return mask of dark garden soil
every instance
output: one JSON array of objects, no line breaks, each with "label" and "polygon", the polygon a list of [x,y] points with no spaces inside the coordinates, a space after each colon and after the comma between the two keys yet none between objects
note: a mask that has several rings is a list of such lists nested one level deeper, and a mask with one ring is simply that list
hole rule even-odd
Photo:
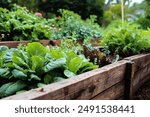
[{"label": "dark garden soil", "polygon": [[150,79],[149,81],[142,85],[135,94],[133,98],[135,100],[150,100]]}]

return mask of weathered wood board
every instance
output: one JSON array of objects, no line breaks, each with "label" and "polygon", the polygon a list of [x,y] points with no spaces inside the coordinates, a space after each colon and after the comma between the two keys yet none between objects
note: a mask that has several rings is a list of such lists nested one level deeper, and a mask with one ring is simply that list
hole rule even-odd
[{"label": "weathered wood board", "polygon": [[124,79],[125,69],[126,65],[126,61],[120,61],[120,62],[106,66],[102,68],[85,73],[66,80],[43,87],[43,89],[37,89],[20,94],[13,96],[8,97],[3,99],[90,99],[94,97],[107,89],[120,82]]},{"label": "weathered wood board", "polygon": [[[0,46],[4,45],[10,48],[16,48],[19,44],[24,45],[28,45],[26,44],[31,42],[29,41],[0,41]],[[61,40],[40,40],[36,42],[39,42],[45,46],[50,45],[55,46],[56,45],[60,45],[61,44]]]},{"label": "weathered wood board", "polygon": [[[64,99],[71,100],[78,99],[82,100],[87,99],[85,100],[112,99],[132,99],[132,96],[135,91],[144,83],[149,80],[150,80],[150,53],[148,54],[137,55],[130,57],[126,58],[123,60],[113,64],[111,64],[101,68],[78,75],[69,79],[59,82],[48,85],[42,88],[34,89],[21,94],[11,96],[3,99],[12,100],[20,100],[18,99],[25,100],[36,100],[34,99],[43,100],[60,100]],[[131,94],[129,95],[124,95],[129,92]],[[127,65],[131,63],[131,67]],[[129,82],[126,81],[131,81]]]}]

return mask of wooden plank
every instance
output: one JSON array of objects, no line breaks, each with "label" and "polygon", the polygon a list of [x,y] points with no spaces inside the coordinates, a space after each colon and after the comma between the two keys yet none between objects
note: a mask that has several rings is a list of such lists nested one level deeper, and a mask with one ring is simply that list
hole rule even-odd
[{"label": "wooden plank", "polygon": [[93,98],[91,99],[94,100],[112,100],[121,99],[119,98],[124,96],[124,81],[123,81],[121,82],[120,82],[109,88],[104,91]]},{"label": "wooden plank", "polygon": [[[0,41],[0,46],[3,45],[4,45],[10,48],[16,48],[19,44],[26,45],[28,45],[26,44],[31,42],[29,41]],[[52,40],[54,41],[50,40],[39,40],[40,43],[44,45],[44,46],[49,45],[52,43],[55,45],[60,45],[61,41],[57,40]],[[37,42],[38,42],[38,41],[37,40]]]},{"label": "wooden plank", "polygon": [[0,44],[0,46],[4,45],[10,48],[15,48],[20,44],[25,45],[29,42],[27,41],[1,41]]},{"label": "wooden plank", "polygon": [[[147,55],[138,55],[131,57],[133,59],[126,59],[117,63],[109,65],[106,66],[99,69],[88,72],[71,78],[66,80],[48,85],[42,88],[35,89],[24,93],[8,97],[2,99],[22,99],[42,99],[40,100],[49,99],[95,99],[99,99],[103,97],[103,99],[111,99],[111,98],[115,99],[113,95],[115,95],[119,98],[123,96],[117,96],[114,92],[109,97],[105,97],[108,95],[107,91],[110,92],[120,89],[121,91],[121,84],[118,89],[116,88],[116,84],[120,83],[122,81],[126,78],[125,74],[127,73],[125,70],[130,71],[126,66],[127,62],[134,61],[134,64],[138,64],[142,61],[144,63],[139,65],[141,66],[136,65],[132,65],[131,70],[132,70],[131,74],[133,74],[137,72],[141,72],[142,75],[138,75],[138,76],[141,81],[142,82],[137,81],[137,85],[144,81],[146,79],[143,79],[145,74],[149,73],[149,54],[145,54]],[[130,88],[131,94],[133,94],[135,90]],[[136,79],[136,75],[134,75],[133,79]],[[131,84],[133,85],[132,82],[131,80]]]},{"label": "wooden plank", "polygon": [[3,99],[6,99],[47,99],[90,99],[94,97],[108,88],[118,83],[124,79],[126,65],[126,61],[121,61],[119,62],[114,64],[108,65],[102,68],[85,73],[74,77],[60,82],[48,85],[42,88],[36,89],[20,94],[12,96]]},{"label": "wooden plank", "polygon": [[133,67],[134,63],[130,61],[128,61],[126,65],[125,79],[125,87],[124,98],[127,99],[132,99],[133,97],[133,80],[134,76],[133,78],[134,74],[134,68]]},{"label": "wooden plank", "polygon": [[138,85],[140,81],[141,82],[146,76],[150,76],[150,64],[147,66],[146,66],[143,68],[139,70],[134,73],[133,86],[137,85],[137,83]]},{"label": "wooden plank", "polygon": [[144,78],[137,84],[133,87],[133,94],[145,83],[150,80],[150,75],[149,75]]},{"label": "wooden plank", "polygon": [[135,72],[138,71],[146,66],[150,64],[150,53],[146,54],[144,54],[132,56],[124,59],[125,60],[134,62],[134,70]]}]

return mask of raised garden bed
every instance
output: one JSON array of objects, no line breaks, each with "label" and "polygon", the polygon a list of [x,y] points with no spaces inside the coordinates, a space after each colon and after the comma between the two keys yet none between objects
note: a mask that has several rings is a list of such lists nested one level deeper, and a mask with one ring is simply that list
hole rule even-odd
[{"label": "raised garden bed", "polygon": [[23,99],[28,100],[38,99],[42,100],[57,99],[86,99],[90,100],[101,99],[132,99],[134,94],[141,85],[150,79],[150,52],[149,54],[145,54],[137,55],[130,57],[116,63],[108,65],[104,67],[88,72],[82,74],[63,81],[62,81],[48,85],[42,88],[35,89],[16,95],[4,98],[2,99],[13,100]]},{"label": "raised garden bed", "polygon": [[[19,44],[26,45],[27,45],[27,43],[31,42],[29,41],[0,41],[0,46],[3,45],[4,45],[10,48],[16,48]],[[47,45],[53,45],[51,46],[58,45],[58,47],[61,43],[61,40],[40,40],[39,42],[44,45],[46,46]]]}]

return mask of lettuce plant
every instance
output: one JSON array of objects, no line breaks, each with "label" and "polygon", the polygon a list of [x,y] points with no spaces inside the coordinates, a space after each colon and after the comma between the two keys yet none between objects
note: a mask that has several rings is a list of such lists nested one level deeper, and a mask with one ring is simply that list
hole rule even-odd
[{"label": "lettuce plant", "polygon": [[21,47],[13,49],[8,49],[8,48],[4,46],[0,46],[0,53],[2,53],[0,56],[0,77],[1,81],[0,86],[0,98],[14,94],[19,91],[23,90],[27,90],[38,87],[39,86],[49,84],[55,82],[72,77],[73,76],[87,71],[92,70],[97,68],[97,66],[90,62],[82,55],[78,55],[75,53],[71,51],[65,51],[59,48],[52,48],[50,49],[44,46],[37,42],[32,42],[34,43],[29,43],[26,47],[21,48]]},{"label": "lettuce plant", "polygon": [[108,47],[106,48],[112,52],[110,53],[116,53],[122,56],[128,56],[136,54],[139,54],[143,52],[147,52],[150,51],[150,32],[149,30],[145,30],[139,29],[137,25],[134,25],[126,24],[122,27],[114,28],[113,27],[105,32],[103,35],[102,45]]}]

